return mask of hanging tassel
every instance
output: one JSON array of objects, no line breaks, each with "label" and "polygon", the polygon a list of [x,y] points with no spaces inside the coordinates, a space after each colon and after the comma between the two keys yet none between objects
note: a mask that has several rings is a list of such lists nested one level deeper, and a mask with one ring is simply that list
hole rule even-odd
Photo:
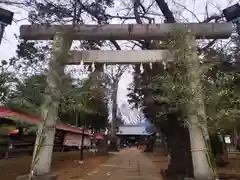
[{"label": "hanging tassel", "polygon": [[93,61],[91,67],[92,68],[92,72],[96,71],[95,70],[95,63]]},{"label": "hanging tassel", "polygon": [[107,68],[107,65],[105,64],[103,64],[103,72],[106,72]]},{"label": "hanging tassel", "polygon": [[140,72],[143,73],[144,71],[143,64],[141,62],[140,68]]},{"label": "hanging tassel", "polygon": [[151,61],[149,64],[150,69],[152,69],[153,65]]}]

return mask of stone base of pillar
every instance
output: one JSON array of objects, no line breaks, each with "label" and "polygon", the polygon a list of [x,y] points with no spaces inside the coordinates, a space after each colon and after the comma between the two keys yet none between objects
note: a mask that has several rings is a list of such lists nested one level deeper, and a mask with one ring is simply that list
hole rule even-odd
[{"label": "stone base of pillar", "polygon": [[[57,180],[58,179],[58,175],[57,175],[53,173],[49,173],[47,174],[36,176],[35,176],[30,180]],[[19,176],[15,179],[18,180],[29,180],[29,175],[21,175],[23,176]]]}]

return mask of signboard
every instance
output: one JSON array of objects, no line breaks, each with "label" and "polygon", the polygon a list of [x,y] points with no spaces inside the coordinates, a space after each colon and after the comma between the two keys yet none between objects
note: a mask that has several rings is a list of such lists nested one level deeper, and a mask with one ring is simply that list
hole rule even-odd
[{"label": "signboard", "polygon": [[[64,145],[66,146],[70,146],[81,147],[82,137],[83,136],[79,134],[75,134],[67,132],[65,135],[64,140]],[[83,145],[85,146],[89,146],[87,147],[91,146],[91,142],[89,137],[88,136],[84,136],[84,141]]]},{"label": "signboard", "polygon": [[10,11],[0,8],[0,22],[7,25],[11,25],[12,23],[14,13]]},{"label": "signboard", "polygon": [[138,125],[125,125],[119,126],[119,132],[118,130],[117,135],[149,135],[150,133],[146,131],[146,128],[144,124],[140,124]]},{"label": "signboard", "polygon": [[225,136],[224,139],[226,144],[230,144],[231,143],[231,139],[230,136]]},{"label": "signboard", "polygon": [[235,5],[229,7],[223,10],[224,17],[225,17],[228,22],[236,20],[240,17],[240,11],[239,13],[240,6],[239,4],[235,4]]}]

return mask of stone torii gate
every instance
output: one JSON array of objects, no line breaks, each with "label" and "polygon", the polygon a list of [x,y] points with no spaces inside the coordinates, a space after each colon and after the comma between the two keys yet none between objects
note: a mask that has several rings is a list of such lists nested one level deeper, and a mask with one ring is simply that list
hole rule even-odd
[{"label": "stone torii gate", "polygon": [[[48,86],[46,90],[45,101],[42,108],[41,115],[42,122],[38,132],[36,142],[32,165],[31,174],[35,176],[35,179],[46,177],[49,179],[57,179],[57,176],[49,176],[52,154],[54,136],[60,95],[61,78],[64,74],[64,65],[70,64],[80,64],[81,62],[88,63],[94,62],[110,64],[129,64],[153,62],[160,62],[167,59],[172,60],[171,54],[167,50],[119,51],[73,51],[69,52],[73,40],[158,40],[164,40],[172,30],[179,30],[186,29],[190,31],[193,37],[191,42],[193,47],[195,47],[195,38],[214,39],[218,38],[221,39],[228,38],[231,34],[233,30],[232,24],[228,23],[197,23],[179,24],[120,24],[98,25],[75,25],[74,27],[70,25],[60,26],[62,25],[23,25],[20,29],[20,38],[27,40],[53,40],[52,57],[49,63],[49,69],[47,78]],[[193,131],[196,132],[196,126],[189,127],[192,153],[194,164],[194,172],[195,178],[199,178],[206,177],[206,174],[209,175],[209,165],[205,163],[206,161],[206,155],[204,151],[205,145],[204,139],[200,137],[202,142],[198,143],[193,135],[192,136]],[[199,155],[204,159],[198,163],[197,163]],[[191,58],[196,58],[198,54],[194,53]],[[198,137],[203,135],[198,130],[199,134],[194,134]],[[18,179],[24,179],[27,177],[22,177]],[[195,123],[190,121],[190,125]]]}]

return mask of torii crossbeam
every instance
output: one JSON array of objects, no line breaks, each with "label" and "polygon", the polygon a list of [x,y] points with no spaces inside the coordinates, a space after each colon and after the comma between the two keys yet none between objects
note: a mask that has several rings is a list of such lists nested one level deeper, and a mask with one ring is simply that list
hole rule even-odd
[{"label": "torii crossbeam", "polygon": [[93,62],[105,64],[126,64],[147,63],[152,63],[156,62],[169,61],[173,60],[173,58],[171,54],[168,50],[143,50],[145,51],[139,50],[89,50],[87,51],[70,51],[70,55],[67,61],[68,66],[69,65],[76,65],[82,63],[80,62],[84,62],[84,64],[88,64]]},{"label": "torii crossbeam", "polygon": [[149,40],[164,40],[167,36],[172,30],[176,30],[189,29],[191,33],[195,38],[214,39],[221,39],[228,38],[233,31],[233,27],[231,23],[175,23],[173,24],[118,24],[96,25],[77,25],[74,27],[71,25],[37,25],[39,24],[31,25],[22,25],[20,28],[20,38],[27,40],[52,40],[56,32],[66,32],[73,31],[73,36],[74,40],[138,40],[142,39]]}]

